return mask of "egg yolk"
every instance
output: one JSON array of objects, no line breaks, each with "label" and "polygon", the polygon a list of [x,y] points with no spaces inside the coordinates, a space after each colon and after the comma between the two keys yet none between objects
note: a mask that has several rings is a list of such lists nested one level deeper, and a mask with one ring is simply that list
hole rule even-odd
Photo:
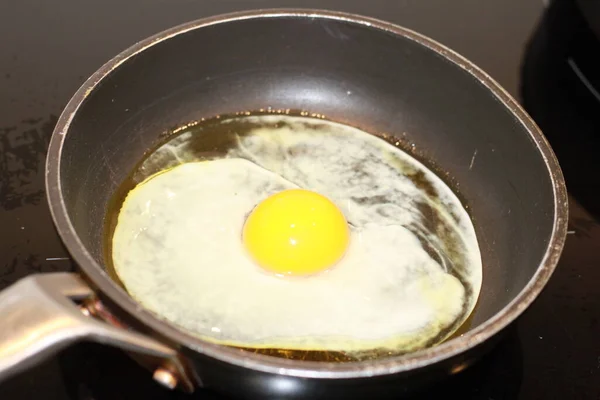
[{"label": "egg yolk", "polygon": [[243,243],[248,252],[257,264],[271,272],[282,275],[310,275],[329,268],[343,257],[349,242],[349,227],[342,212],[328,198],[311,191],[300,189],[291,189],[274,194],[257,205],[248,217],[243,228]]}]

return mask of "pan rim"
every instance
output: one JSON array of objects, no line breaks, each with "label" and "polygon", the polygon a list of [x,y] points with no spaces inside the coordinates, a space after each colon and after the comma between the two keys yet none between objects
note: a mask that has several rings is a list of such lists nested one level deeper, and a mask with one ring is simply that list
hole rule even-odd
[{"label": "pan rim", "polygon": [[[399,373],[419,369],[451,358],[478,346],[497,334],[519,317],[537,297],[546,285],[556,267],[566,240],[568,209],[567,193],[562,172],[553,151],[539,128],[512,96],[485,72],[462,56],[442,44],[412,30],[374,18],[343,12],[328,10],[279,8],[244,11],[218,15],[181,24],[138,42],[111,59],[87,79],[70,100],[58,120],[49,145],[46,163],[46,193],[53,221],[62,240],[81,270],[103,294],[107,296],[132,317],[161,336],[180,346],[227,363],[259,371],[292,377],[332,379],[362,378]],[[204,27],[250,19],[267,19],[272,18],[305,18],[343,21],[371,28],[409,39],[429,49],[459,67],[476,79],[506,108],[523,127],[534,143],[543,160],[552,183],[554,202],[553,228],[544,255],[535,273],[526,285],[510,303],[488,320],[465,334],[436,346],[401,356],[351,363],[327,363],[289,360],[251,353],[242,353],[238,350],[204,341],[180,330],[143,309],[121,288],[115,284],[82,244],[70,221],[61,189],[60,165],[63,145],[68,135],[69,127],[79,108],[100,82],[123,63],[152,46],[171,38]]]}]

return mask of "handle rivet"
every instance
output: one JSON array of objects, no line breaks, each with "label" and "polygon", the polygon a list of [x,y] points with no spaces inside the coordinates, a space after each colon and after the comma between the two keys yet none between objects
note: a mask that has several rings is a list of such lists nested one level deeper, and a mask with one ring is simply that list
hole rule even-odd
[{"label": "handle rivet", "polygon": [[177,386],[178,380],[176,376],[169,370],[162,367],[159,367],[154,371],[153,378],[156,382],[165,387],[169,389],[175,389]]}]

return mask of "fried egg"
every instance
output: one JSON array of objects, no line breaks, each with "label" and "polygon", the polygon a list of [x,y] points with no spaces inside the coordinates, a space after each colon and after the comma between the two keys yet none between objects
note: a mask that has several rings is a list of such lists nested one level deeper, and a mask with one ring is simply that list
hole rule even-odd
[{"label": "fried egg", "polygon": [[[146,179],[129,192],[122,205],[112,239],[112,261],[118,277],[132,297],[150,311],[192,335],[211,342],[238,347],[355,352],[381,349],[393,352],[413,351],[443,341],[465,321],[475,304],[481,286],[482,272],[481,258],[473,225],[457,197],[436,175],[406,153],[379,138],[355,128],[328,121],[286,116],[242,117],[247,128],[222,155],[200,161],[195,155],[193,144],[198,133],[186,132],[154,153],[155,160],[173,154],[168,169],[158,171],[152,168],[152,154],[146,162]],[[220,122],[234,125],[239,118]]]}]

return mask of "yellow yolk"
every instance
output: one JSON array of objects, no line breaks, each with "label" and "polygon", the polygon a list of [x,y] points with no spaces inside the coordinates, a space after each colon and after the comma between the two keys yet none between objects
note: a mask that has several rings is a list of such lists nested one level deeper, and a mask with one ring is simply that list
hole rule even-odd
[{"label": "yellow yolk", "polygon": [[256,206],[247,219],[243,231],[243,244],[255,262],[265,269],[277,274],[292,275],[310,275],[327,269],[343,257],[349,242],[349,229],[343,213],[328,198],[311,191],[300,189],[293,189],[280,192],[269,197]]}]

